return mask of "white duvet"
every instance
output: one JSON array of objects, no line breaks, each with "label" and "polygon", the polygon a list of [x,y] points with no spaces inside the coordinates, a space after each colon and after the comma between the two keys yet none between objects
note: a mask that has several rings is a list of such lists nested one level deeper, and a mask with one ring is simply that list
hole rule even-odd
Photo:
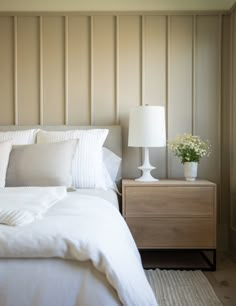
[{"label": "white duvet", "polygon": [[62,199],[66,196],[67,192],[66,187],[61,186],[59,187],[18,187],[0,188],[0,223],[6,224],[10,226],[19,226],[31,223],[36,219],[42,218],[46,211],[51,207],[58,201]]},{"label": "white duvet", "polygon": [[131,235],[123,219],[117,210],[108,202],[100,198],[83,195],[74,196],[72,192],[64,199],[59,201],[52,207],[47,212],[42,219],[25,226],[19,227],[9,227],[5,225],[0,225],[0,257],[9,258],[46,258],[57,257],[67,259],[73,259],[81,261],[91,260],[95,268],[105,274],[108,281],[117,292],[120,300],[124,305],[131,306],[151,306],[157,305],[155,298],[146,278],[141,264],[140,257]]}]

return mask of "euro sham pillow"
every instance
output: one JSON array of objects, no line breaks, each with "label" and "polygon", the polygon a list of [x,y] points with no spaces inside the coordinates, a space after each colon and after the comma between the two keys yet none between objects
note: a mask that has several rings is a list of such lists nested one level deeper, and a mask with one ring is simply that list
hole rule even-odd
[{"label": "euro sham pillow", "polygon": [[29,186],[64,186],[71,187],[72,183],[72,162],[77,144],[78,140],[71,140],[56,143],[44,144],[38,144],[14,146],[13,147],[10,155],[8,168],[6,178],[6,187]]},{"label": "euro sham pillow", "polygon": [[74,159],[72,165],[72,183],[75,188],[103,189],[107,189],[106,183],[104,179],[103,170],[104,165],[102,155],[102,148],[109,131],[106,129],[92,129],[90,130],[80,130],[58,131],[46,131],[40,130],[37,135],[37,143],[48,143],[61,141],[71,139],[79,139],[79,142],[77,146]]},{"label": "euro sham pillow", "polygon": [[3,141],[5,142],[0,142],[0,187],[5,187],[6,174],[9,160],[9,156],[11,151],[12,145],[11,141]]},{"label": "euro sham pillow", "polygon": [[26,129],[28,130],[9,131],[4,132],[0,132],[0,142],[2,141],[6,141],[10,140],[12,143],[12,145],[19,145],[30,144],[34,144],[36,139],[37,129]]},{"label": "euro sham pillow", "polygon": [[120,173],[121,167],[121,163],[122,159],[112,151],[104,147],[103,148],[102,150],[103,154],[103,161],[107,170],[112,181],[115,182],[121,179],[121,175]]}]

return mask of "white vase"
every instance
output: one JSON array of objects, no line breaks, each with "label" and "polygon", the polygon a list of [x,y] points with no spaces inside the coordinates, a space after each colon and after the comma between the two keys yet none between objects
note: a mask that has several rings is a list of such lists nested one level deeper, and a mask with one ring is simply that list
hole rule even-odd
[{"label": "white vase", "polygon": [[184,176],[187,182],[188,181],[195,181],[197,176],[198,163],[196,162],[185,162],[184,165]]}]

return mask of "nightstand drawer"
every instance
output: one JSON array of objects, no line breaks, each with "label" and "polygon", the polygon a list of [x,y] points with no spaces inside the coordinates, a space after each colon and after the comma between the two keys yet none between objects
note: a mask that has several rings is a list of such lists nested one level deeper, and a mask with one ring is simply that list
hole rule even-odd
[{"label": "nightstand drawer", "polygon": [[215,214],[215,209],[214,205],[215,201],[215,189],[212,187],[180,187],[182,186],[175,187],[171,186],[165,187],[141,186],[126,186],[124,197],[125,201],[124,206],[124,215],[128,216],[197,216],[211,217]]},{"label": "nightstand drawer", "polygon": [[215,235],[215,224],[213,219],[209,218],[146,218],[131,217],[125,219],[139,248],[202,248],[204,249],[216,247]]}]

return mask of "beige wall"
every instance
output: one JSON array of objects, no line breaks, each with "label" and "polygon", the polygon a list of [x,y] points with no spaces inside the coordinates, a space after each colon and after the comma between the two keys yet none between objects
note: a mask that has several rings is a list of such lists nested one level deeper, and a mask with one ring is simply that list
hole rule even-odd
[{"label": "beige wall", "polygon": [[[225,68],[229,46],[227,36],[229,32],[229,17],[221,14],[195,15],[163,15],[153,12],[152,15],[126,14],[115,15],[111,14],[99,15],[74,14],[63,16],[48,13],[44,16],[0,16],[0,124],[45,124],[49,125],[58,124],[83,125],[88,124],[103,125],[120,123],[123,127],[123,146],[124,154],[123,173],[125,177],[135,177],[139,174],[136,168],[141,162],[140,150],[127,147],[128,116],[130,107],[143,104],[162,105],[166,107],[167,135],[170,140],[180,133],[191,132],[211,141],[212,153],[210,158],[202,160],[199,166],[199,177],[210,179],[218,184],[219,197],[218,210],[219,233],[221,237],[221,242],[226,242],[226,234],[229,206],[227,196],[223,196],[229,185],[227,181],[229,171],[223,157],[227,155],[227,144],[222,136],[228,135],[227,124],[227,103],[220,103],[228,100]],[[164,148],[151,150],[151,162],[158,167],[154,174],[160,177],[183,177],[183,169],[180,161]],[[225,171],[222,170],[223,163]]]},{"label": "beige wall", "polygon": [[98,0],[53,0],[42,0],[38,1],[34,0],[0,0],[0,11],[72,11],[118,11],[127,11],[162,10],[174,11],[179,10],[225,10],[230,9],[234,2],[234,0]]},{"label": "beige wall", "polygon": [[230,194],[231,198],[230,205],[230,231],[229,229],[230,245],[231,249],[236,252],[236,162],[235,158],[236,150],[236,82],[236,23],[236,8],[232,11],[231,18],[231,31],[230,66],[229,72],[230,74]]}]

